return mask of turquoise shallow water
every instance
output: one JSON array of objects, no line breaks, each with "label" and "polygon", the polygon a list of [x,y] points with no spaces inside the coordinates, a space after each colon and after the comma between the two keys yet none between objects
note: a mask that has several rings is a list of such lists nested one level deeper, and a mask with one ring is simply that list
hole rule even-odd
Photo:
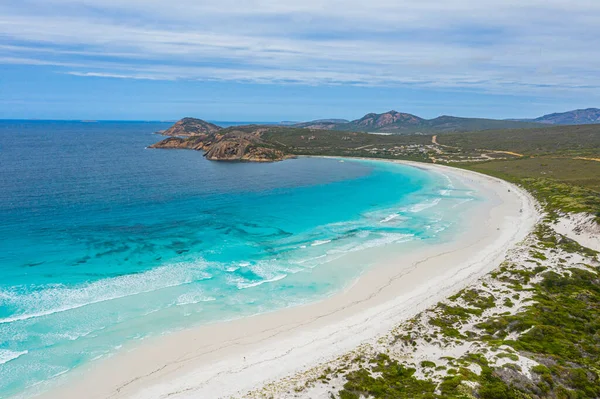
[{"label": "turquoise shallow water", "polygon": [[126,342],[191,326],[250,315],[314,301],[339,291],[378,260],[353,264],[351,254],[370,248],[400,247],[416,240],[434,243],[451,238],[460,226],[461,217],[471,202],[483,200],[445,176],[406,166],[378,162],[304,158],[272,164],[217,163],[206,161],[199,152],[148,150],[144,147],[161,138],[149,133],[165,128],[167,124],[139,123],[0,122],[0,359],[0,397],[8,397],[118,350]]}]

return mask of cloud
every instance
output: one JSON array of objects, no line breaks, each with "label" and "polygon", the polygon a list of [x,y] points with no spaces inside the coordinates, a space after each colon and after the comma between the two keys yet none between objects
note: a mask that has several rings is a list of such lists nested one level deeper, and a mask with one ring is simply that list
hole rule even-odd
[{"label": "cloud", "polygon": [[71,71],[66,73],[73,76],[88,77],[112,78],[121,79],[125,79],[148,80],[172,80],[176,79],[171,77],[166,76],[154,75],[148,75],[136,73],[137,74],[119,74],[115,73],[93,72],[83,72]]},{"label": "cloud", "polygon": [[414,86],[510,93],[557,91],[593,92],[600,88],[600,54],[594,50],[600,33],[600,2],[583,0],[572,2],[552,0],[490,0],[485,2],[469,0],[426,0],[318,1],[260,0],[205,2],[182,0],[167,2],[156,0],[23,0],[18,4],[0,5],[0,62],[54,67],[56,71],[83,77],[166,80],[181,79],[320,85]]}]

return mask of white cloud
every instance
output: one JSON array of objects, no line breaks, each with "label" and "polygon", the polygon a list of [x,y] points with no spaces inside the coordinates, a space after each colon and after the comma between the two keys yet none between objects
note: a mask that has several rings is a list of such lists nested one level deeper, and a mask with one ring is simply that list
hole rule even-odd
[{"label": "white cloud", "polygon": [[233,80],[264,83],[343,84],[388,86],[411,85],[513,93],[536,92],[548,90],[595,91],[600,87],[600,53],[595,50],[596,38],[600,36],[600,1],[520,0],[431,0],[413,1],[373,0],[369,2],[354,0],[316,0],[292,1],[258,0],[209,2],[193,0],[164,1],[156,0],[24,0],[17,5],[0,5],[0,62],[54,66],[66,73],[81,76],[145,79],[165,79]]}]

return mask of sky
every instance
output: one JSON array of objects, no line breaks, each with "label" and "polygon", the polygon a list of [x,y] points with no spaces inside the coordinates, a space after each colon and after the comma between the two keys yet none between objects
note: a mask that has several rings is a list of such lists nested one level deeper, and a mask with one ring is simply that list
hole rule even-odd
[{"label": "sky", "polygon": [[190,116],[217,121],[297,121],[324,118],[356,119],[368,112],[383,112],[393,109],[429,118],[441,115],[500,118],[524,118],[579,108],[600,107],[600,1],[594,0],[241,0],[1,0],[0,5],[0,119],[79,119],[170,120]]}]

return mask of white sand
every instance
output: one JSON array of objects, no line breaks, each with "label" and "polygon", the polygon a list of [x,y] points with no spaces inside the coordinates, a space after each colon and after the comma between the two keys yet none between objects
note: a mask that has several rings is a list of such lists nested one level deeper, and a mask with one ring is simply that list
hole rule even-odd
[{"label": "white sand", "polygon": [[569,214],[562,216],[554,226],[555,231],[576,241],[581,245],[600,252],[600,225],[596,223],[593,215],[585,213],[579,213],[577,214]]},{"label": "white sand", "polygon": [[49,398],[220,398],[238,394],[336,357],[388,331],[399,323],[465,287],[500,264],[509,248],[526,237],[539,218],[534,201],[526,192],[504,181],[475,173],[437,165],[408,163],[418,167],[434,170],[459,179],[492,200],[472,210],[470,229],[452,242],[435,246],[423,245],[408,254],[401,254],[373,268],[347,290],[321,302],[238,320],[191,329],[148,340],[84,370],[64,386],[44,395]]}]

